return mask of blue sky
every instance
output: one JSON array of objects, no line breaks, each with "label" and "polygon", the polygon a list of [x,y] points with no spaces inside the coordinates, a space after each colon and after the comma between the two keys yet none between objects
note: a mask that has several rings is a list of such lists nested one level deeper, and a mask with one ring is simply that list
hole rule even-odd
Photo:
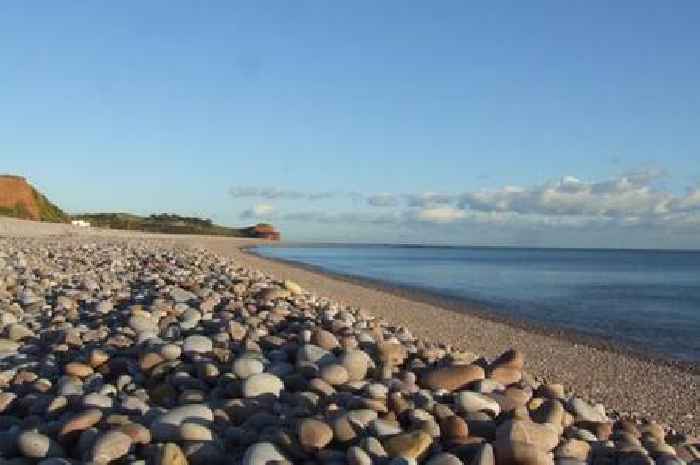
[{"label": "blue sky", "polygon": [[[0,2],[0,171],[23,174],[68,211],[165,211],[208,216],[231,226],[265,219],[274,222],[291,239],[653,247],[700,247],[700,199],[695,197],[700,180],[700,28],[700,3],[635,1],[505,2],[477,5],[466,2],[302,2],[225,2],[87,2],[52,2],[31,8],[24,2]],[[425,201],[425,193],[440,193],[442,198]]]}]

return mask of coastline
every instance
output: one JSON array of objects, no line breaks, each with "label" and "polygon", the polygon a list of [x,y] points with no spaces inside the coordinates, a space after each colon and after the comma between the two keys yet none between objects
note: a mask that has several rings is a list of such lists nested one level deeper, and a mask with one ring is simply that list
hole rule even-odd
[{"label": "coastline", "polygon": [[268,273],[277,279],[290,279],[318,295],[330,298],[342,304],[364,308],[393,325],[406,327],[421,339],[451,345],[492,359],[508,348],[515,348],[525,353],[526,371],[541,379],[564,384],[567,389],[588,400],[602,403],[619,414],[653,418],[691,437],[700,436],[700,375],[693,366],[652,357],[606,341],[586,341],[570,332],[538,329],[532,324],[518,324],[470,311],[450,309],[448,305],[440,305],[430,297],[421,299],[416,293],[387,287],[367,280],[339,275],[304,265],[263,257],[247,249],[266,242],[227,241],[216,238],[192,237],[186,242],[236,259],[242,266]]},{"label": "coastline", "polygon": [[562,328],[509,315],[480,302],[446,295],[427,289],[396,284],[381,280],[335,272],[326,268],[297,261],[274,257],[269,257],[254,250],[261,244],[240,247],[241,252],[266,260],[270,260],[303,270],[326,275],[338,280],[351,284],[366,287],[398,297],[420,302],[449,311],[466,314],[479,318],[506,325],[543,336],[556,338],[572,343],[586,345],[590,347],[636,358],[643,361],[674,367],[694,375],[700,375],[700,361],[691,361],[673,358],[632,343],[610,341],[601,336],[585,333],[572,328]]},{"label": "coastline", "polygon": [[278,280],[290,279],[316,295],[332,299],[340,304],[362,308],[387,322],[392,327],[405,327],[421,340],[452,346],[492,359],[511,347],[521,351],[525,357],[525,371],[547,382],[564,384],[566,391],[592,402],[601,402],[613,413],[641,418],[650,418],[667,425],[697,442],[700,437],[700,376],[689,369],[628,352],[611,344],[597,347],[583,343],[568,333],[539,332],[530,325],[524,328],[475,313],[451,310],[429,299],[420,299],[413,293],[398,290],[394,293],[382,286],[300,266],[254,255],[245,249],[270,242],[260,240],[204,236],[186,236],[103,230],[78,230],[31,222],[9,222],[0,220],[0,236],[4,233],[11,237],[82,236],[88,241],[92,238],[154,240],[168,247],[202,249],[230,258],[241,267],[261,271]]}]

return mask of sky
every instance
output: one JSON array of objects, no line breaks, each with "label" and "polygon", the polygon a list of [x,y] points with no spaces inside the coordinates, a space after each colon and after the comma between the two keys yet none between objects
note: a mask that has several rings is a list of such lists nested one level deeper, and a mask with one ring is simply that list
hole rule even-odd
[{"label": "sky", "polygon": [[32,6],[20,1],[0,2],[0,172],[24,175],[67,212],[125,211],[144,214],[168,212],[209,217],[226,226],[271,221],[290,240],[591,247],[700,248],[700,3],[696,1],[544,1],[522,2],[327,1],[211,2],[147,1],[46,2]]}]

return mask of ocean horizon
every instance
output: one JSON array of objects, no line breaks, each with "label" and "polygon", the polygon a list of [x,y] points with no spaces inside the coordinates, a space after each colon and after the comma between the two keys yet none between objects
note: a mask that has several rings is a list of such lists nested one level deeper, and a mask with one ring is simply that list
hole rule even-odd
[{"label": "ocean horizon", "polygon": [[643,352],[663,359],[697,363],[700,359],[700,250],[664,249],[562,248],[495,246],[463,246],[457,245],[333,243],[323,242],[256,246],[254,250],[262,256],[298,263],[332,273],[444,297],[479,307],[488,316],[537,325],[556,330],[568,330],[617,346]]}]

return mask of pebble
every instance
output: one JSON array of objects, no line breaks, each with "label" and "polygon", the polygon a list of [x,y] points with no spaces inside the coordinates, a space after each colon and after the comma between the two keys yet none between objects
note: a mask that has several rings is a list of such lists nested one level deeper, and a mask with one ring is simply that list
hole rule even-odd
[{"label": "pebble", "polygon": [[17,448],[21,454],[25,457],[33,459],[38,459],[48,457],[57,457],[64,456],[64,452],[60,445],[44,434],[32,431],[25,431],[17,436]]},{"label": "pebble", "polygon": [[550,451],[555,448],[559,441],[559,433],[558,429],[548,424],[540,424],[529,421],[511,420],[507,420],[500,425],[496,432],[496,441],[511,442],[515,442],[532,445],[532,446],[545,451]]},{"label": "pebble", "polygon": [[247,398],[252,398],[264,395],[271,395],[278,397],[284,388],[284,382],[278,377],[269,373],[260,373],[251,376],[245,379],[243,385],[243,396]]},{"label": "pebble", "polygon": [[322,379],[328,383],[333,386],[342,384],[346,383],[349,379],[349,375],[347,371],[344,366],[337,364],[327,364],[321,368],[319,373]]},{"label": "pebble", "polygon": [[485,373],[482,367],[475,365],[457,365],[446,367],[429,370],[419,376],[419,383],[422,387],[434,390],[444,389],[450,391],[461,389],[478,380],[484,379]]},{"label": "pebble", "polygon": [[113,430],[101,435],[96,441],[91,450],[90,456],[95,463],[101,464],[105,464],[122,457],[127,454],[132,444],[131,437],[119,430]]},{"label": "pebble", "polygon": [[186,422],[181,425],[180,430],[180,439],[187,441],[209,441],[213,440],[213,434],[211,430],[207,427],[203,425],[195,423]]},{"label": "pebble", "polygon": [[339,363],[347,370],[350,381],[360,381],[365,379],[369,366],[369,356],[364,352],[360,350],[351,350],[346,351],[340,356]]},{"label": "pebble", "polygon": [[455,396],[455,404],[459,411],[468,412],[486,411],[491,413],[494,417],[499,415],[501,409],[497,401],[490,397],[476,392],[468,391],[460,391]]},{"label": "pebble", "polygon": [[462,465],[462,461],[456,456],[450,453],[443,452],[435,455],[431,457],[426,463],[426,465]]},{"label": "pebble", "polygon": [[183,353],[207,353],[213,351],[213,344],[211,340],[207,337],[199,335],[193,335],[187,337],[184,341],[182,348]]},{"label": "pebble", "polygon": [[188,461],[185,455],[178,445],[174,443],[170,442],[165,444],[162,449],[159,456],[158,465],[188,465]]},{"label": "pebble", "polygon": [[338,465],[700,465],[698,449],[666,425],[649,421],[636,414],[628,419],[568,392],[562,384],[533,377],[525,369],[525,357],[519,350],[508,350],[491,363],[468,352],[416,338],[408,329],[388,324],[364,311],[309,293],[292,281],[282,281],[206,251],[176,248],[160,239],[57,238],[50,241],[0,237],[0,462],[10,464],[70,465],[90,461],[96,465],[123,464],[213,465],[233,462],[248,465],[282,465],[290,463]]},{"label": "pebble", "polygon": [[301,421],[298,428],[298,435],[299,441],[304,449],[310,451],[322,449],[332,441],[333,437],[333,431],[327,423],[313,418],[306,418]]},{"label": "pebble", "polygon": [[212,422],[214,417],[213,411],[207,406],[202,404],[192,404],[177,407],[155,419],[150,428],[154,438],[160,441],[173,441],[179,438],[181,425],[186,421],[190,421],[202,424],[208,424]]},{"label": "pebble", "polygon": [[102,416],[102,410],[95,408],[90,408],[74,416],[64,423],[59,432],[59,436],[65,436],[75,432],[80,432],[93,426],[101,420]]},{"label": "pebble", "polygon": [[287,459],[278,449],[273,443],[267,442],[260,442],[252,445],[247,449],[242,460],[242,465],[270,465],[270,462],[281,464],[288,463]]},{"label": "pebble", "polygon": [[236,359],[233,365],[233,372],[239,377],[243,379],[249,378],[250,376],[262,373],[264,369],[263,363],[259,360],[255,359],[251,357],[243,357]]},{"label": "pebble", "polygon": [[604,422],[608,420],[606,416],[595,408],[580,398],[574,396],[569,402],[569,406],[578,421]]},{"label": "pebble", "polygon": [[432,443],[432,437],[428,434],[422,431],[416,431],[397,435],[390,438],[384,443],[384,447],[389,455],[393,457],[400,457],[410,459],[417,460],[425,454]]},{"label": "pebble", "polygon": [[356,446],[352,446],[347,449],[346,456],[347,461],[349,465],[372,465],[372,459],[368,453],[360,447]]}]

